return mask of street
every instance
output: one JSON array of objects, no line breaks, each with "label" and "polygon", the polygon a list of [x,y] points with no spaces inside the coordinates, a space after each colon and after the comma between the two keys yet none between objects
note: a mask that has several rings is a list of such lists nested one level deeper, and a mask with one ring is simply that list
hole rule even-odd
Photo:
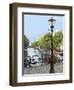
[{"label": "street", "polygon": [[[24,74],[44,74],[49,73],[50,69],[50,64],[42,64],[44,65],[31,67],[24,68]],[[62,73],[63,71],[63,63],[56,63],[55,65],[54,63],[54,67],[55,73]]]}]

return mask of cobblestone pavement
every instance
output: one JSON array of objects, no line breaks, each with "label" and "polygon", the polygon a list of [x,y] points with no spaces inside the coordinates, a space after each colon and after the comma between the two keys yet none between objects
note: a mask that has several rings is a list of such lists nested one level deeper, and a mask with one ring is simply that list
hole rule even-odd
[{"label": "cobblestone pavement", "polygon": [[[36,66],[32,67],[24,68],[24,74],[42,74],[45,73],[43,74],[49,73],[50,69],[50,64],[44,64],[41,66]],[[62,73],[63,71],[63,63],[56,63],[58,64],[54,64],[54,67],[55,73]]]}]

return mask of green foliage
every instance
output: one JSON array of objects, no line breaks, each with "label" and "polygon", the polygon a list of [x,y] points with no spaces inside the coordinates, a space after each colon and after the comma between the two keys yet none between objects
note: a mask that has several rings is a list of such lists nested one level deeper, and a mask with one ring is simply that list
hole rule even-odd
[{"label": "green foliage", "polygon": [[51,46],[51,35],[52,34],[48,33],[46,34],[42,37],[39,39],[39,46],[40,48],[44,48],[49,49]]},{"label": "green foliage", "polygon": [[54,48],[60,48],[61,44],[62,45],[63,38],[63,34],[60,30],[60,32],[55,33],[53,42],[54,44]]},{"label": "green foliage", "polygon": [[[51,47],[51,33],[46,33],[46,34],[38,39],[39,40],[34,42],[30,45],[33,47],[37,47],[41,48],[50,49]],[[60,30],[60,32],[56,32],[53,37],[53,48],[59,48],[62,44],[63,38],[63,34]]]},{"label": "green foliage", "polygon": [[28,38],[24,35],[24,48],[28,48],[29,44],[29,42]]},{"label": "green foliage", "polygon": [[49,49],[51,46],[50,47],[51,43],[51,35],[52,34],[48,33],[43,36],[39,38],[39,40],[32,43],[31,46],[34,47],[44,48]]},{"label": "green foliage", "polygon": [[31,46],[34,47],[38,47],[40,45],[38,43],[40,42],[36,41],[32,43]]}]

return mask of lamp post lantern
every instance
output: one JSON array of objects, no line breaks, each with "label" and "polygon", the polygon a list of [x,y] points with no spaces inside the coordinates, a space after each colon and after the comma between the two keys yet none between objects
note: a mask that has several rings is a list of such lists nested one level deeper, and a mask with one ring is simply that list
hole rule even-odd
[{"label": "lamp post lantern", "polygon": [[55,19],[54,20],[52,16],[51,19],[48,20],[49,24],[50,24],[51,32],[51,58],[50,67],[50,71],[48,72],[53,73],[55,73],[54,66],[54,62],[53,57],[54,59],[53,52],[53,32],[54,24],[56,20]]}]

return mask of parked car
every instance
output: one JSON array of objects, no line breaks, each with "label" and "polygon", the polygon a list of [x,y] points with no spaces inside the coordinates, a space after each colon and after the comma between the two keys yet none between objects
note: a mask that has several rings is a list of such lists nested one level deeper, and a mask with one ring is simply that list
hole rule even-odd
[{"label": "parked car", "polygon": [[42,63],[42,58],[41,58],[37,55],[33,55],[31,59],[31,66],[40,66]]},{"label": "parked car", "polygon": [[57,62],[61,63],[62,61],[63,63],[63,53],[61,51],[57,56]]},{"label": "parked car", "polygon": [[28,56],[24,58],[24,67],[29,67],[31,63],[31,58],[32,57]]}]

